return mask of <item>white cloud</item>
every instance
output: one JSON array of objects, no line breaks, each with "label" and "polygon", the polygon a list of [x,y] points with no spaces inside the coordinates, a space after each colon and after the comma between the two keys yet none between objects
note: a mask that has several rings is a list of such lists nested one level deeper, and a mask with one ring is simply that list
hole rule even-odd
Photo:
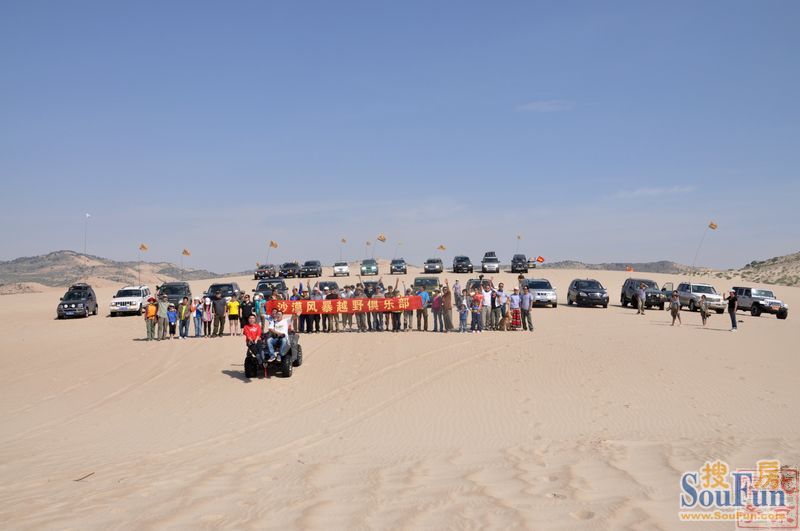
[{"label": "white cloud", "polygon": [[541,100],[533,101],[519,106],[515,109],[520,112],[556,112],[572,110],[575,106],[574,102],[567,100],[554,99],[550,100]]},{"label": "white cloud", "polygon": [[617,199],[624,198],[624,199],[646,197],[658,197],[668,195],[682,194],[689,193],[696,189],[692,186],[675,186],[671,187],[648,187],[631,190],[619,190],[609,198]]}]

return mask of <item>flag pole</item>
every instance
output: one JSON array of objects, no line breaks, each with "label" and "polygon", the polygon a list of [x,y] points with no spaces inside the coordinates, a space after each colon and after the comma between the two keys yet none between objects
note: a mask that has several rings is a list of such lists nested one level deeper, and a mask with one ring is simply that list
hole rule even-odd
[{"label": "flag pole", "polygon": [[142,251],[140,247],[139,252],[139,261],[137,269],[137,276],[138,286],[141,286],[141,271],[142,255]]},{"label": "flag pole", "polygon": [[86,255],[87,249],[87,244],[88,222],[89,216],[88,212],[85,216],[84,221],[84,239],[83,254]]},{"label": "flag pole", "polygon": [[701,247],[708,232],[709,228],[707,225],[704,231],[699,244],[696,250],[692,263],[692,269],[693,273],[696,273],[696,261]]}]

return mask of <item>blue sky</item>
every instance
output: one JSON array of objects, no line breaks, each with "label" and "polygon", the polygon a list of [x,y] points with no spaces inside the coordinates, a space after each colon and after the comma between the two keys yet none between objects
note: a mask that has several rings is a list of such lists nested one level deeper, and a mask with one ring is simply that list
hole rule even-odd
[{"label": "blue sky", "polygon": [[268,240],[280,242],[271,259],[337,259],[342,236],[346,258],[363,258],[365,241],[385,232],[389,243],[377,247],[377,256],[391,256],[401,240],[400,255],[419,263],[445,243],[445,258],[463,252],[476,259],[489,248],[507,260],[522,233],[521,251],[554,260],[615,261],[673,260],[690,264],[705,226],[712,218],[721,228],[708,236],[697,263],[717,267],[738,267],[751,260],[799,250],[800,88],[800,2],[768,2],[274,2],[80,2],[6,1],[0,5],[0,174],[4,194],[0,211],[0,259],[83,247],[84,212],[90,212],[88,252],[117,259],[135,259],[140,241],[151,246],[147,259],[178,261],[181,248],[192,249],[191,265],[219,271],[241,270],[265,258]]}]

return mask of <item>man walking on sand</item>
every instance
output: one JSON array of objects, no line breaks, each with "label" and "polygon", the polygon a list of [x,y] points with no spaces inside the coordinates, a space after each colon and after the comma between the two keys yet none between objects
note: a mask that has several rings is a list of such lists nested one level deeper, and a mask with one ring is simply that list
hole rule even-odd
[{"label": "man walking on sand", "polygon": [[645,302],[646,296],[646,286],[642,282],[637,290],[637,307],[638,309],[637,314],[644,315]]}]

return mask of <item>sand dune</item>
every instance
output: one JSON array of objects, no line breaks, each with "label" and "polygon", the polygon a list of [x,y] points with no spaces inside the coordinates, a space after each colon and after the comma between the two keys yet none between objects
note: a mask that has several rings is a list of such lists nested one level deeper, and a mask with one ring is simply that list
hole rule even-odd
[{"label": "sand dune", "polygon": [[[792,313],[787,321],[741,314],[739,333],[729,333],[727,317],[712,315],[708,329],[699,328],[699,315],[683,312],[684,326],[672,328],[666,312],[650,311],[642,318],[616,304],[625,272],[547,270],[542,272],[558,287],[561,306],[534,310],[535,332],[464,334],[320,334],[301,337],[306,361],[291,379],[245,379],[242,370],[243,342],[239,337],[146,343],[142,319],[97,317],[68,321],[53,320],[59,289],[5,296],[0,311],[3,342],[0,453],[0,524],[7,529],[212,528],[257,529],[461,528],[532,529],[686,529],[677,519],[679,475],[717,457],[739,467],[752,467],[756,459],[773,457],[800,464],[800,439],[793,409],[798,402],[796,347],[800,334]],[[597,278],[610,289],[613,304],[607,310],[564,306],[567,285],[576,275]],[[800,289],[780,287],[777,293],[796,310]],[[101,286],[97,293],[105,307],[115,289]],[[647,274],[659,282],[681,280],[676,276]],[[197,294],[210,282],[191,282]],[[239,278],[242,287],[254,287],[253,279]],[[513,274],[496,275],[511,286]],[[701,527],[731,529],[731,523]],[[730,287],[713,278],[718,290]]]}]

